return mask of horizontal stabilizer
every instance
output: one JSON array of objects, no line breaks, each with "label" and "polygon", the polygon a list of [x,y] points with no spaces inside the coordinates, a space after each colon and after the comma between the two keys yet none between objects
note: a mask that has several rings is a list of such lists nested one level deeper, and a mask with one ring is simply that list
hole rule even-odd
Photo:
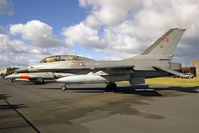
[{"label": "horizontal stabilizer", "polygon": [[154,66],[155,69],[158,69],[169,73],[175,75],[185,78],[189,77],[188,76],[188,75],[175,71],[171,69],[163,68]]}]

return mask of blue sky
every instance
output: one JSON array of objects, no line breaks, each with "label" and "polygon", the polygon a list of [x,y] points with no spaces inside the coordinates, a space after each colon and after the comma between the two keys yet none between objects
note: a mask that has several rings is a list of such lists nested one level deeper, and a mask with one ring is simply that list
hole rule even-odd
[{"label": "blue sky", "polygon": [[55,0],[22,0],[16,1],[10,1],[12,8],[14,12],[13,15],[8,15],[6,14],[0,15],[0,20],[1,20],[0,24],[5,27],[9,27],[9,25],[14,24],[25,23],[32,20],[39,20],[53,27],[53,32],[58,38],[62,38],[64,37],[60,34],[61,32],[63,27],[66,27],[77,24],[81,21],[86,17],[86,10],[80,7],[77,0],[59,0],[59,3]]},{"label": "blue sky", "polygon": [[199,55],[194,55],[199,47],[198,43],[199,13],[199,1],[195,0],[184,0],[182,3],[181,0],[169,0],[165,1],[151,0],[145,0],[141,1],[135,0],[123,0],[121,1],[111,0],[38,0],[0,0],[0,62],[1,62],[0,66],[23,66],[35,63],[48,56],[58,54],[76,54],[96,59],[122,59],[133,56],[143,52],[148,47],[170,28],[186,28],[186,31],[175,52],[175,56],[174,60],[181,63],[186,66],[191,64],[190,60],[199,58]]},{"label": "blue sky", "polygon": [[1,25],[6,26],[10,24],[26,23],[27,21],[34,20],[39,20],[50,25],[54,27],[54,31],[59,33],[63,26],[70,26],[76,24],[77,24],[86,17],[86,10],[80,7],[77,0],[58,0],[60,1],[54,0],[16,0],[12,1],[9,1],[12,3],[12,7],[14,11],[13,15],[9,15],[5,14],[0,16],[1,21]]},{"label": "blue sky", "polygon": [[[68,27],[72,25],[76,25],[77,24],[86,18],[87,12],[87,10],[79,6],[79,4],[78,0],[59,0],[59,2],[55,0],[24,0],[16,1],[12,0],[14,1],[8,1],[10,4],[14,13],[12,15],[4,14],[0,15],[1,24],[0,22],[0,24],[9,30],[9,26],[13,24],[24,24],[32,20],[38,20],[47,24],[53,27],[53,33],[56,37],[60,39],[64,39],[64,38],[61,34],[63,27]],[[77,52],[74,54],[78,54],[96,58],[100,58],[104,55],[103,51],[102,53],[97,53],[90,49],[89,50],[75,44],[71,49]],[[21,36],[19,35],[11,35],[10,38],[13,39],[18,39],[22,40]],[[26,42],[28,45],[30,42],[26,40],[22,41]],[[67,54],[67,52],[64,53]]]}]

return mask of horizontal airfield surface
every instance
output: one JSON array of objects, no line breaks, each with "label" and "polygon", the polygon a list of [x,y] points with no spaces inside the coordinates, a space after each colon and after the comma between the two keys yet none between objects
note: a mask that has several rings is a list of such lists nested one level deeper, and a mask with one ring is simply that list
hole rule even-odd
[{"label": "horizontal airfield surface", "polygon": [[71,86],[71,90],[69,92],[60,90],[61,84],[55,83],[36,85],[26,82],[11,83],[7,81],[0,80],[0,133],[12,133],[31,132],[52,133],[56,132],[63,133],[123,133],[141,133],[145,132],[150,133],[166,133],[170,132],[191,133],[198,133],[199,129],[198,122],[199,124],[199,98],[198,87],[177,87],[153,85],[148,86],[139,86],[137,91],[132,91],[129,86],[129,84],[123,83],[118,83],[119,89],[119,93],[105,92],[103,90],[106,84],[99,84]]}]

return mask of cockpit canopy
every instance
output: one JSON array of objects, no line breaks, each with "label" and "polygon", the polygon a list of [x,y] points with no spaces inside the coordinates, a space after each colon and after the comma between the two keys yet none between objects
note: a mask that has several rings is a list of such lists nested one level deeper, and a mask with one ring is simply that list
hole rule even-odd
[{"label": "cockpit canopy", "polygon": [[77,60],[93,60],[85,57],[70,55],[58,55],[56,56],[52,56],[45,58],[39,62],[42,63],[53,62],[62,61]]}]

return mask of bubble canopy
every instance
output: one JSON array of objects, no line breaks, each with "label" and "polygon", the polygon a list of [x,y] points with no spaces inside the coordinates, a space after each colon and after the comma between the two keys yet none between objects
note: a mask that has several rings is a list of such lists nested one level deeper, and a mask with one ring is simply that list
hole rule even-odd
[{"label": "bubble canopy", "polygon": [[39,63],[43,63],[54,62],[63,61],[78,60],[93,60],[85,57],[84,57],[72,55],[55,55],[57,56],[53,56],[47,57],[41,60]]}]

